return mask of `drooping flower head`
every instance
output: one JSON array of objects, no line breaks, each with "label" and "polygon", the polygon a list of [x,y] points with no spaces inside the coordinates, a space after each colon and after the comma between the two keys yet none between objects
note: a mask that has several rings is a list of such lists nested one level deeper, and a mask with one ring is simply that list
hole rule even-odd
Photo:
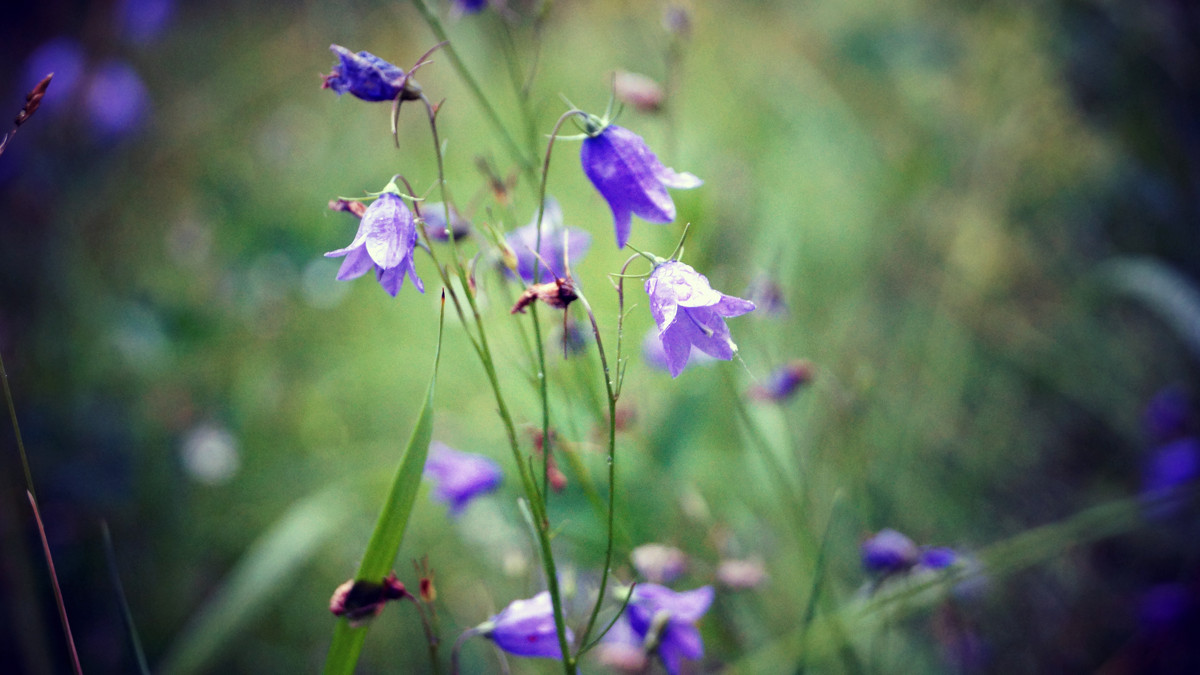
[{"label": "drooping flower head", "polygon": [[502,481],[503,475],[498,463],[484,456],[458,451],[438,441],[434,441],[430,446],[425,468],[425,475],[436,482],[434,497],[447,504],[452,515],[459,515],[473,499],[496,489]]},{"label": "drooping flower head", "polygon": [[565,227],[561,208],[555,199],[547,197],[542,218],[540,249],[537,238],[537,213],[529,224],[507,234],[505,240],[516,256],[516,274],[529,285],[535,282],[535,263],[540,264],[542,270],[541,281],[567,277],[564,265],[564,253],[572,266],[585,255],[590,245],[591,235],[583,230]]},{"label": "drooping flower head", "polygon": [[637,585],[633,590],[626,612],[630,626],[646,647],[652,647],[670,675],[678,675],[683,659],[700,659],[703,655],[703,642],[695,623],[706,613],[712,602],[714,594],[711,585],[689,591],[677,592],[658,584],[647,583]]},{"label": "drooping flower head", "polygon": [[755,305],[750,301],[723,294],[713,289],[705,276],[697,272],[690,266],[676,260],[669,260],[656,266],[645,283],[645,290],[649,296],[651,309],[672,377],[676,377],[686,366],[693,347],[715,358],[730,360],[738,350],[723,319],[739,316],[755,309]]},{"label": "drooping flower head", "polygon": [[[642,355],[645,362],[652,367],[665,372],[670,372],[670,365],[657,328],[651,327],[642,341]],[[692,347],[690,353],[687,365],[710,365],[716,360],[707,354]]]},{"label": "drooping flower head", "polygon": [[[678,173],[662,164],[639,136],[617,125],[609,124],[588,135],[582,144],[581,161],[585,174],[608,203],[613,213],[617,245],[623,249],[629,237],[632,214],[652,223],[669,223],[675,219],[676,207],[666,188],[688,189],[700,186],[703,181],[689,173]],[[589,126],[600,127],[601,122],[589,120]]]},{"label": "drooping flower head", "polygon": [[[548,591],[542,591],[530,599],[514,601],[499,613],[475,628],[474,632],[489,638],[502,650],[518,656],[561,659],[562,653],[555,625],[552,602]],[[573,633],[567,628],[567,643],[574,641]]]},{"label": "drooping flower head", "polygon": [[394,297],[402,285],[406,273],[420,292],[424,292],[423,283],[416,273],[413,260],[413,252],[418,238],[412,214],[404,203],[393,181],[363,212],[356,235],[348,247],[325,253],[326,257],[346,257],[336,277],[339,281],[355,279],[374,267],[379,284]]},{"label": "drooping flower head", "polygon": [[420,87],[400,68],[366,51],[355,53],[337,44],[329,47],[339,59],[332,72],[324,77],[322,88],[331,89],[339,95],[349,93],[363,100],[373,102],[392,101],[399,97],[403,100],[417,100],[420,96]]}]

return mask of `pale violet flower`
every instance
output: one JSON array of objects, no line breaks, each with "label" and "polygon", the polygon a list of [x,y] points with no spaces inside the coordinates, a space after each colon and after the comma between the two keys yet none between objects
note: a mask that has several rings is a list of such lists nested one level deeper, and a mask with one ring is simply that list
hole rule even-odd
[{"label": "pale violet flower", "polygon": [[676,260],[669,260],[656,266],[645,283],[645,290],[649,296],[651,310],[666,357],[669,372],[676,378],[686,365],[693,347],[715,358],[731,360],[737,350],[724,319],[739,316],[755,309],[755,305],[750,301],[723,294],[713,289],[705,276],[699,273],[690,266]]},{"label": "pale violet flower", "polygon": [[[562,653],[555,625],[552,602],[548,591],[542,591],[530,599],[514,601],[499,613],[475,628],[474,632],[490,639],[502,650],[518,656],[562,659]],[[575,638],[568,628],[566,642],[571,643]]]},{"label": "pale violet flower", "polygon": [[502,481],[503,475],[499,465],[493,460],[484,456],[456,450],[441,442],[435,440],[430,446],[424,472],[426,476],[435,482],[434,496],[449,506],[451,515],[459,515],[473,499],[496,489]]},{"label": "pale violet flower", "polygon": [[363,212],[357,232],[351,244],[344,248],[326,253],[326,257],[346,257],[336,277],[339,281],[354,279],[374,268],[380,285],[391,295],[395,296],[402,285],[406,273],[420,292],[424,292],[423,283],[416,273],[413,258],[413,252],[417,242],[417,233],[412,214],[397,192],[385,191]]}]

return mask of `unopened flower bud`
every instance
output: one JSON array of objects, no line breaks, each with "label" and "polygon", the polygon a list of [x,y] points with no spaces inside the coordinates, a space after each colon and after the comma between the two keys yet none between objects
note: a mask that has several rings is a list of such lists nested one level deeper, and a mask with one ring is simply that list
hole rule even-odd
[{"label": "unopened flower bud", "polygon": [[664,98],[663,88],[654,80],[644,75],[625,71],[618,71],[615,75],[613,84],[616,97],[621,102],[631,106],[640,112],[647,113],[657,112],[661,109]]}]

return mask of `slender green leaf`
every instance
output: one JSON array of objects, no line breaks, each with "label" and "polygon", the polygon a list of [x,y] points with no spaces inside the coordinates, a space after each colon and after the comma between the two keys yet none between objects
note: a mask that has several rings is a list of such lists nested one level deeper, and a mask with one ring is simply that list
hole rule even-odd
[{"label": "slender green leaf", "polygon": [[[432,376],[414,429],[402,456],[390,489],[357,573],[354,579],[379,582],[392,570],[395,558],[399,550],[420,484],[432,435],[432,408],[444,323],[444,296]],[[346,618],[338,620],[324,668],[326,675],[338,673],[353,674],[370,623],[352,628]]]}]

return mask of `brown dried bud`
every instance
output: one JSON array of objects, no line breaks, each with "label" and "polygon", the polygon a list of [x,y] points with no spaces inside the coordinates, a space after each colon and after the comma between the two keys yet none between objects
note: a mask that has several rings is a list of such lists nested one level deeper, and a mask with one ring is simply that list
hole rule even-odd
[{"label": "brown dried bud", "polygon": [[412,597],[392,571],[381,583],[361,580],[349,580],[340,585],[333,594],[330,601],[330,612],[337,616],[345,616],[353,627],[361,626],[380,613],[387,601],[408,597]]},{"label": "brown dried bud", "polygon": [[18,115],[15,120],[15,125],[19,127],[22,124],[38,109],[53,76],[52,72],[41,80],[26,96],[26,103]]},{"label": "brown dried bud", "polygon": [[529,286],[514,305],[510,313],[524,313],[527,306],[538,300],[556,309],[564,309],[579,296],[575,293],[573,282],[569,279],[557,278],[553,281]]},{"label": "brown dried bud", "polygon": [[328,204],[328,208],[332,210],[349,212],[355,215],[356,217],[361,218],[365,212],[367,207],[363,202],[354,200],[341,199],[331,200]]},{"label": "brown dried bud", "polygon": [[619,71],[615,74],[613,85],[616,98],[620,101],[633,107],[640,112],[647,113],[657,112],[661,109],[664,98],[663,88],[655,81],[647,76],[641,74],[624,71]]}]

